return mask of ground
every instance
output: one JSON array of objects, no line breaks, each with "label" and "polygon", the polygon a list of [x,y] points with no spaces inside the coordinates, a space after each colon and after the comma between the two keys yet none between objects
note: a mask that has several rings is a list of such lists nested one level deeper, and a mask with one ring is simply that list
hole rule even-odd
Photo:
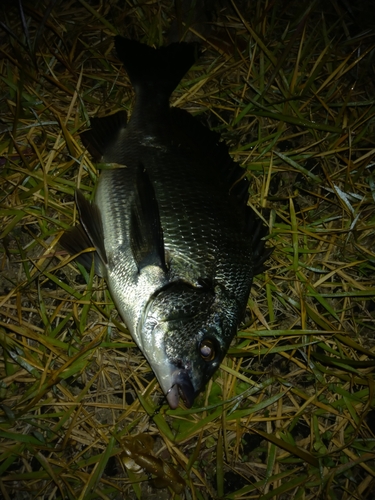
[{"label": "ground", "polygon": [[[190,2],[43,1],[2,4],[0,51],[0,232],[0,496],[6,499],[173,498],[207,500],[211,498],[242,499],[373,499],[375,488],[374,426],[375,307],[374,262],[375,181],[374,24],[372,2],[238,1],[204,2],[189,12]],[[249,202],[270,230],[266,245],[275,247],[266,271],[255,278],[244,323],[221,367],[191,409],[169,410],[150,368],[119,318],[104,281],[76,265],[58,243],[62,233],[78,220],[73,194],[77,184],[90,196],[99,173],[78,135],[89,126],[89,119],[123,109],[131,113],[135,93],[113,49],[113,35],[120,34],[157,46],[181,39],[200,42],[204,53],[174,93],[171,104],[184,108],[220,134],[251,181]]]}]

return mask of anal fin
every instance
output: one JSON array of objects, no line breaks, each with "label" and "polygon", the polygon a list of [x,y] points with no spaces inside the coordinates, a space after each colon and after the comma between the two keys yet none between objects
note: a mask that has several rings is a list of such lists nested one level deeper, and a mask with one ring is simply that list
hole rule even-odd
[{"label": "anal fin", "polygon": [[80,136],[83,143],[93,157],[95,161],[104,161],[108,163],[123,163],[121,144],[122,146],[121,132],[125,130],[127,121],[127,113],[122,110],[108,116],[91,118],[90,122],[91,128],[81,133]]}]

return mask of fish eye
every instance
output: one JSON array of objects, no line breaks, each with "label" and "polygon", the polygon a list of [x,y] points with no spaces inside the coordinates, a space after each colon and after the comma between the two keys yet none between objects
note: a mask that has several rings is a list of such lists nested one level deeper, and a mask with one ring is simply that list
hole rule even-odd
[{"label": "fish eye", "polygon": [[200,354],[204,361],[212,361],[215,357],[215,351],[213,342],[210,340],[206,339],[201,342],[199,347],[200,349]]}]

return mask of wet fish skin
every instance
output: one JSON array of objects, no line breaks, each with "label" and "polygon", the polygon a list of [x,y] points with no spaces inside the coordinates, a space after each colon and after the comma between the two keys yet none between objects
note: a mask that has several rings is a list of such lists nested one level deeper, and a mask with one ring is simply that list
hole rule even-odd
[{"label": "wet fish skin", "polygon": [[[95,158],[113,166],[101,173],[94,202],[89,202],[78,190],[76,198],[81,224],[63,235],[62,245],[74,255],[91,245],[97,249],[94,258],[96,272],[105,278],[114,301],[132,336],[152,367],[171,408],[177,408],[180,394],[188,408],[222,362],[244,313],[254,275],[260,271],[271,250],[264,247],[265,230],[247,206],[248,181],[242,178],[243,170],[231,160],[226,146],[220,142],[218,135],[203,126],[185,111],[168,107],[170,94],[196,59],[198,51],[196,44],[176,43],[164,48],[154,49],[134,41],[115,37],[116,48],[136,91],[136,103],[128,124],[124,112],[93,121],[92,128],[81,136],[83,141]],[[87,253],[78,257],[87,268],[91,263]]]}]

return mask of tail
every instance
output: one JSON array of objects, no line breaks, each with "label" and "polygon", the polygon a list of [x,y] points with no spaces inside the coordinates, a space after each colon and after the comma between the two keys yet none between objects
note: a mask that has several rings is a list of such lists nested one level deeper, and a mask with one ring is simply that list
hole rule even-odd
[{"label": "tail", "polygon": [[199,45],[195,43],[174,43],[167,46],[155,49],[142,43],[119,36],[115,36],[115,45],[118,56],[122,62],[137,93],[141,90],[145,90],[162,95],[168,98],[176,87],[185,74],[195,62],[199,56]]}]

